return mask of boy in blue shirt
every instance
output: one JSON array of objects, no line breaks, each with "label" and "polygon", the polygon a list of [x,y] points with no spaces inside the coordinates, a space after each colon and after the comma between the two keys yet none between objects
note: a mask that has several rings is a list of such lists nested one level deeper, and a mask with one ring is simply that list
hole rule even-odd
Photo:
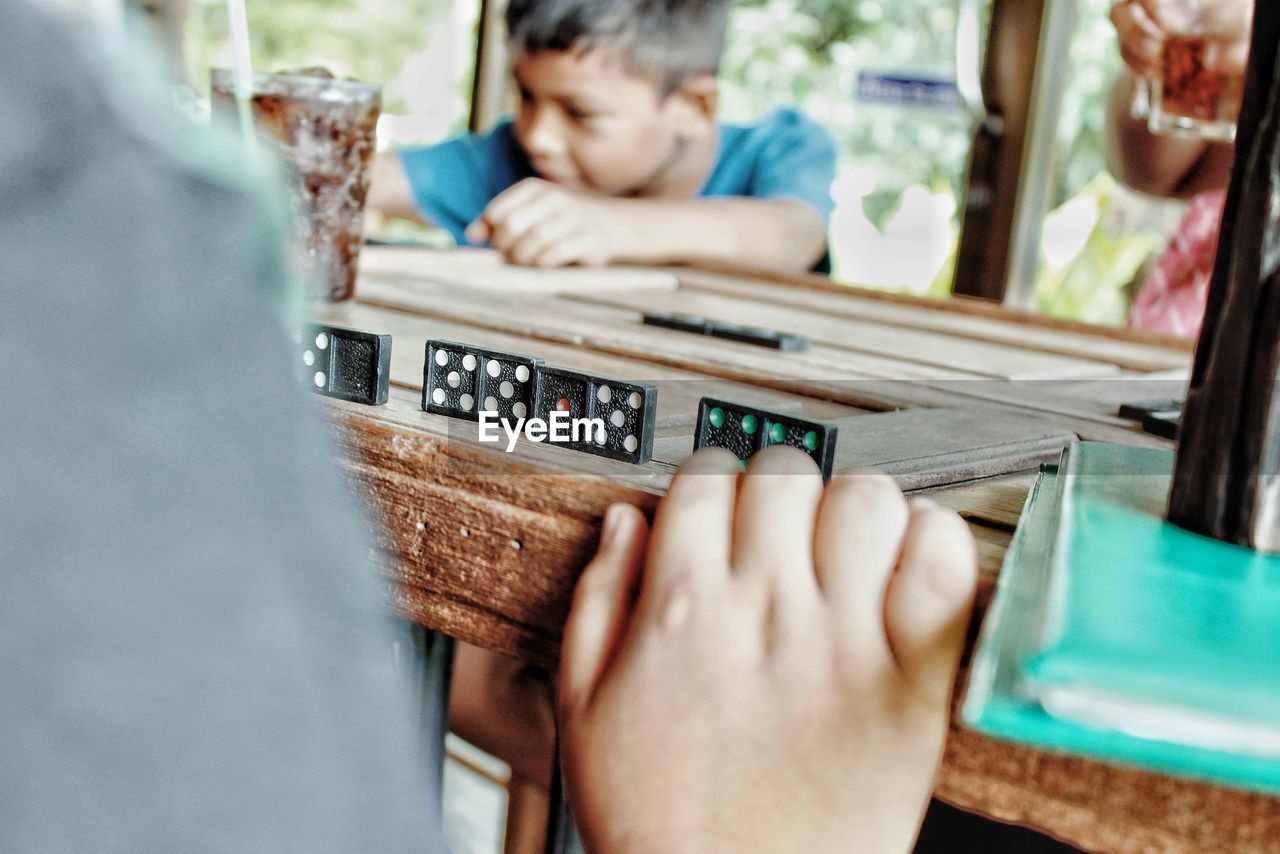
[{"label": "boy in blue shirt", "polygon": [[824,263],[836,149],[825,131],[793,109],[780,109],[750,127],[717,123],[718,70],[731,0],[512,0],[506,18],[521,104],[515,120],[505,120],[486,134],[459,137],[434,146],[379,157],[368,205],[387,214],[425,221],[449,231],[460,245],[490,243],[514,263],[545,267],[574,264],[730,262],[766,270],[797,273]]}]

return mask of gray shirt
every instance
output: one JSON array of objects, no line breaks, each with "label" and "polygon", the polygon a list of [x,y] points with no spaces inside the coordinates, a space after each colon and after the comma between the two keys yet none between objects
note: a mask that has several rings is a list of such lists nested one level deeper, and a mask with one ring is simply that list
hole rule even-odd
[{"label": "gray shirt", "polygon": [[295,385],[281,311],[282,268],[275,221],[228,158],[205,133],[159,111],[146,118],[102,66],[73,38],[20,0],[0,0],[0,587],[0,848],[1,852],[423,852],[441,847],[423,804],[436,796],[419,761],[405,693],[392,670],[386,617],[377,604],[361,522],[340,482],[313,402]]}]

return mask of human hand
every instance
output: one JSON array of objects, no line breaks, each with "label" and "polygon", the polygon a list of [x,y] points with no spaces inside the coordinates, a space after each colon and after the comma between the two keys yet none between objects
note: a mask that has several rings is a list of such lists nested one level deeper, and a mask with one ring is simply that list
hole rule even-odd
[{"label": "human hand", "polygon": [[[1150,78],[1159,75],[1161,46],[1164,39],[1177,25],[1177,10],[1185,6],[1185,0],[1122,0],[1112,7],[1110,16],[1117,33],[1118,44],[1123,61],[1138,76]],[[1205,4],[1201,19],[1201,28],[1204,33],[1222,42],[1224,49],[1211,56],[1210,60],[1217,69],[1232,73],[1242,72],[1248,60],[1253,5],[1247,0],[1216,0]]]},{"label": "human hand", "polygon": [[541,267],[557,267],[571,265],[602,266],[616,259],[620,253],[621,238],[627,233],[622,223],[624,213],[619,208],[620,200],[567,189],[539,178],[528,178],[509,188],[493,200],[479,218],[468,226],[465,235],[472,243],[488,242],[514,264]]},{"label": "human hand", "polygon": [[578,827],[589,850],[600,852],[839,851],[908,851],[931,792],[947,729],[950,694],[975,585],[976,561],[973,537],[957,515],[924,502],[907,503],[891,480],[881,475],[837,475],[825,489],[811,459],[789,448],[772,448],[754,457],[745,476],[737,459],[721,450],[701,451],[682,467],[659,508],[651,537],[640,511],[621,504],[610,509],[599,551],[579,582],[563,645],[557,700],[565,778]]}]

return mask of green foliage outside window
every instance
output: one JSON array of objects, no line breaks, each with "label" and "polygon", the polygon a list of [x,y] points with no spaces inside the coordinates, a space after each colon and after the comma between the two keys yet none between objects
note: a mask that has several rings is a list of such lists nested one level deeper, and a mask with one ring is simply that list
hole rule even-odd
[{"label": "green foliage outside window", "polygon": [[[889,233],[906,197],[932,195],[940,212],[950,211],[950,240],[954,243],[967,166],[970,133],[966,117],[961,112],[859,103],[854,96],[858,71],[895,72],[949,78],[954,75],[955,3],[925,0],[740,0],[722,72],[724,113],[730,118],[749,119],[773,104],[794,103],[830,128],[841,149],[842,172],[861,175],[856,193],[838,179],[834,192],[838,205],[858,205],[868,224]],[[1151,230],[1114,234],[1109,215],[1119,193],[1106,171],[1102,143],[1107,93],[1120,63],[1108,14],[1112,0],[1077,0],[1075,32],[1061,34],[1070,40],[1070,81],[1060,105],[1057,147],[1050,196],[1055,212],[1047,219],[1046,243],[1069,244],[1076,249],[1068,259],[1049,247],[1036,285],[1036,308],[1046,313],[1103,323],[1122,323],[1126,315],[1131,282],[1150,253],[1161,248],[1161,238]],[[937,277],[917,276],[911,290],[942,296],[951,291],[953,257],[940,264]],[[902,241],[886,240],[882,252],[902,252]],[[834,222],[832,248],[839,249],[841,222]],[[835,276],[843,273],[843,266],[837,250]],[[874,187],[868,191],[867,178],[874,175]]]},{"label": "green foliage outside window", "polygon": [[[271,71],[319,66],[328,67],[336,76],[383,84],[397,80],[413,55],[436,46],[429,45],[428,28],[449,10],[454,0],[250,0],[245,0],[255,68]],[[229,62],[225,0],[192,0],[187,35],[187,57],[193,80],[201,88],[207,88],[207,68]],[[465,110],[469,100],[471,77],[469,73],[457,81],[443,81],[454,90],[456,116],[453,123],[458,130],[465,129]],[[402,113],[408,107],[399,87],[392,87],[384,93],[384,113]],[[411,85],[434,86],[442,81],[425,79]],[[473,55],[474,41],[460,47]]]}]

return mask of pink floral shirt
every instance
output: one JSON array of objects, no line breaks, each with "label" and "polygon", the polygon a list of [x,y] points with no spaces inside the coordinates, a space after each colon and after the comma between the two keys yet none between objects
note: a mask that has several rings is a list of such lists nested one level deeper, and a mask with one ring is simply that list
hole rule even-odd
[{"label": "pink floral shirt", "polygon": [[1225,200],[1225,191],[1219,190],[1200,194],[1194,198],[1173,239],[1153,271],[1141,287],[1131,311],[1130,322],[1131,327],[1191,338],[1198,335],[1205,311],[1208,289],[1213,269],[1219,231]]}]

